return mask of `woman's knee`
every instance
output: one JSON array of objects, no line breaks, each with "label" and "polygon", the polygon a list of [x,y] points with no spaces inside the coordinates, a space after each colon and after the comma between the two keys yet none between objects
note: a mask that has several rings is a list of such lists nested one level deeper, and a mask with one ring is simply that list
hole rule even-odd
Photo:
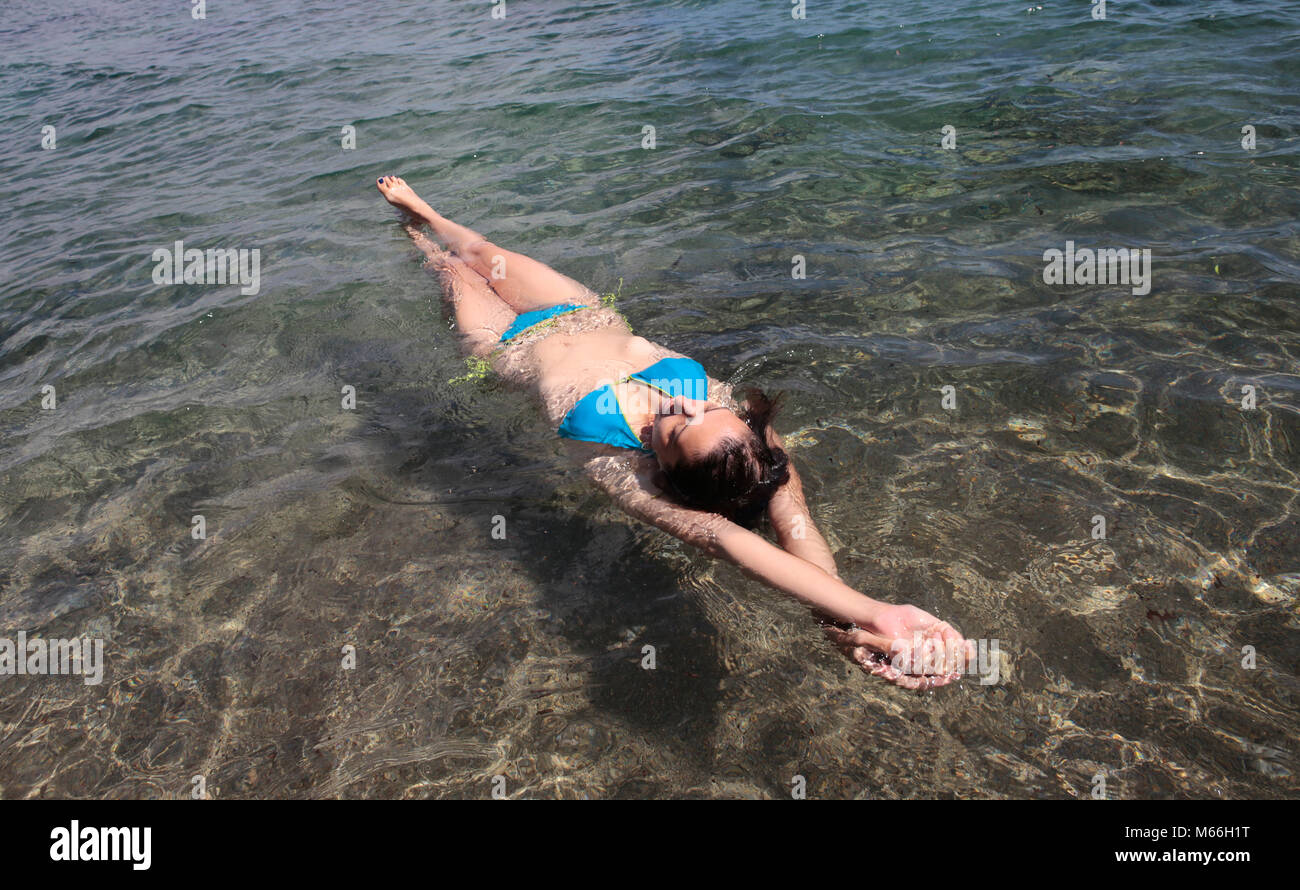
[{"label": "woman's knee", "polygon": [[500,253],[501,249],[486,239],[480,239],[463,242],[454,246],[453,253],[456,257],[472,265],[484,257],[494,253]]},{"label": "woman's knee", "polygon": [[436,263],[435,268],[444,279],[466,287],[473,288],[488,289],[488,285],[485,279],[464,259],[453,254],[444,254]]},{"label": "woman's knee", "polygon": [[460,346],[463,353],[467,356],[471,356],[482,359],[488,359],[491,354],[500,343],[499,335],[485,329],[460,333]]}]

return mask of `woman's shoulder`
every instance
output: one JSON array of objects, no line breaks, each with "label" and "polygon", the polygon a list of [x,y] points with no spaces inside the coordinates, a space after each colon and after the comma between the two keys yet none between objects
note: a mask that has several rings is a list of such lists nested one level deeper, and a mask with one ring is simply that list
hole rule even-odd
[{"label": "woman's shoulder", "polygon": [[709,400],[731,409],[735,413],[741,409],[734,397],[733,387],[729,384],[709,377]]},{"label": "woman's shoulder", "polygon": [[650,501],[671,501],[664,488],[665,482],[657,461],[653,456],[624,449],[608,449],[612,453],[588,455],[582,464],[585,475],[613,498],[615,502],[625,509],[636,503],[646,503]]}]

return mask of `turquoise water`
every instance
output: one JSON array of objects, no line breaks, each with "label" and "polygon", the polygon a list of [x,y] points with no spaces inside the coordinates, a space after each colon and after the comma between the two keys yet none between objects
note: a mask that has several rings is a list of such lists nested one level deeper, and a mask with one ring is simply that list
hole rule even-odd
[{"label": "turquoise water", "polygon": [[[497,775],[513,797],[787,796],[797,774],[816,797],[1087,797],[1102,774],[1110,797],[1275,797],[1296,795],[1300,466],[1299,3],[1111,2],[1104,22],[1084,3],[810,2],[801,22],[781,3],[509,3],[501,21],[487,4],[212,2],[199,22],[182,2],[18,3],[0,13],[0,588],[0,634],[103,638],[106,678],[0,677],[0,795],[188,797],[197,774],[215,797],[487,797]],[[398,172],[442,212],[603,291],[613,291],[637,332],[701,360],[716,377],[787,391],[785,434],[846,582],[883,599],[914,602],[1003,650],[1003,680],[912,695],[863,676],[824,644],[797,604],[618,515],[569,467],[526,396],[465,375],[436,288],[372,183]],[[1152,287],[1045,285],[1043,252],[1077,245],[1152,250]],[[185,246],[260,250],[260,287],[155,284],[153,251]],[[658,668],[640,669],[642,646],[656,646]]]}]

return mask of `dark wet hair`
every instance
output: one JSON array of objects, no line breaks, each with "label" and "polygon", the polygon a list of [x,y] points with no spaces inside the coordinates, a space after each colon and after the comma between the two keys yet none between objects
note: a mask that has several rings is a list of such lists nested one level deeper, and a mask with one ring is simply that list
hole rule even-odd
[{"label": "dark wet hair", "polygon": [[664,471],[673,494],[687,506],[716,513],[746,528],[754,528],[762,518],[773,495],[789,478],[789,459],[784,450],[769,443],[768,429],[782,398],[769,399],[760,389],[752,388],[745,391],[742,409],[738,415],[754,434],[742,440],[727,437],[707,456],[689,463],[682,461]]}]

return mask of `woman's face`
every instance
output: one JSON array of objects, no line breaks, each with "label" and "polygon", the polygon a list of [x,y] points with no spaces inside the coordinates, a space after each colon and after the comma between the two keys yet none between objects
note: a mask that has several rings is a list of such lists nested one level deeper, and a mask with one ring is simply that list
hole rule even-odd
[{"label": "woman's face", "polygon": [[662,397],[652,428],[650,443],[662,467],[672,467],[682,460],[692,461],[710,454],[724,439],[731,437],[741,439],[753,433],[748,426],[728,408],[712,402],[678,396],[673,398]]}]

